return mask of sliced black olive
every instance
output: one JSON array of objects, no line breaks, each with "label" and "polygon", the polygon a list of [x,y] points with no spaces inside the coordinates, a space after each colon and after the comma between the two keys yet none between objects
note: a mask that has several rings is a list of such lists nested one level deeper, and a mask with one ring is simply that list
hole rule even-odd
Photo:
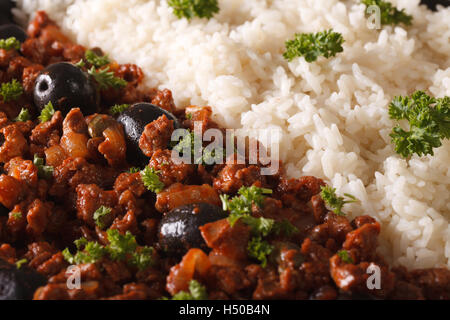
[{"label": "sliced black olive", "polygon": [[139,140],[143,132],[146,125],[159,118],[160,116],[165,115],[169,120],[173,120],[174,129],[179,128],[179,124],[177,118],[171,113],[155,105],[148,103],[138,103],[131,106],[118,116],[117,121],[123,125],[127,143],[127,160],[134,165],[143,166],[147,165],[149,160],[142,152],[139,147]]},{"label": "sliced black olive", "polygon": [[227,215],[220,207],[205,203],[192,204],[181,206],[165,214],[160,223],[159,228],[159,245],[162,250],[168,253],[177,254],[183,254],[192,248],[200,248],[206,250],[208,249],[200,233],[199,227],[208,223],[216,221],[225,218]]},{"label": "sliced black olive", "polygon": [[12,0],[0,0],[0,25],[8,23],[12,23],[12,15],[11,11],[14,6],[15,6]]},{"label": "sliced black olive", "polygon": [[441,5],[445,7],[449,7],[450,5],[450,0],[421,0],[420,4],[425,4],[430,10],[435,11],[437,10],[437,5]]},{"label": "sliced black olive", "polygon": [[27,38],[28,37],[26,33],[22,28],[17,25],[13,24],[7,24],[0,26],[0,39],[6,39],[12,37],[14,37],[21,42],[24,42]]},{"label": "sliced black olive", "polygon": [[10,211],[5,207],[1,204],[0,205],[0,216],[6,216],[8,215]]},{"label": "sliced black olive", "polygon": [[9,24],[11,23],[11,19],[6,15],[4,13],[0,13],[0,26],[5,24]]},{"label": "sliced black olive", "polygon": [[34,292],[37,288],[46,284],[46,278],[34,270],[25,266],[21,266],[19,270],[16,265],[13,265],[1,259],[0,260],[0,300],[31,300],[33,296]]},{"label": "sliced black olive", "polygon": [[11,11],[11,9],[15,7],[15,2],[11,0],[0,0],[0,8],[1,12],[7,12]]},{"label": "sliced black olive", "polygon": [[68,113],[73,108],[80,108],[84,116],[98,112],[99,106],[99,94],[95,85],[90,76],[79,68],[70,63],[65,62],[61,62],[50,65],[40,73],[35,82],[34,93],[34,101],[36,106],[41,110],[51,101],[55,109],[60,111],[64,114]]}]

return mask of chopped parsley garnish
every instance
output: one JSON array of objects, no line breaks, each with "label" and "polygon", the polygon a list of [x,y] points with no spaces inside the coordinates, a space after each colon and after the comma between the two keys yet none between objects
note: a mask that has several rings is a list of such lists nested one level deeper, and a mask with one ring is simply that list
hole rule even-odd
[{"label": "chopped parsley garnish", "polygon": [[132,167],[128,169],[128,173],[135,174],[133,173],[137,173],[141,171],[141,169],[137,167]]},{"label": "chopped parsley garnish", "polygon": [[424,91],[417,91],[410,97],[395,97],[389,106],[389,114],[391,119],[400,120],[407,120],[409,124],[409,131],[404,130],[399,124],[394,127],[390,136],[396,152],[405,158],[409,157],[413,154],[420,156],[429,154],[434,155],[433,148],[441,147],[443,139],[450,139],[450,97],[438,98],[429,97]]},{"label": "chopped parsley garnish", "polygon": [[110,61],[107,55],[101,56],[97,55],[94,51],[90,50],[87,50],[85,53],[85,58],[88,63],[97,68],[103,67],[104,66],[110,63]]},{"label": "chopped parsley garnish", "polygon": [[26,264],[28,261],[28,260],[24,258],[24,259],[19,260],[14,264],[16,264],[16,268],[19,269],[23,266],[22,265]]},{"label": "chopped parsley garnish", "polygon": [[[189,283],[189,292],[183,291],[181,291],[174,295],[171,299],[172,300],[206,300],[208,299],[208,295],[205,287],[200,283],[196,280],[191,280]],[[168,300],[167,298],[163,298],[163,300]]]},{"label": "chopped parsley garnish", "polygon": [[190,160],[194,159],[194,164],[198,164],[202,162],[202,159],[197,157],[195,146],[195,141],[196,137],[193,131],[187,130],[190,132],[184,136],[173,146],[173,150],[177,151],[179,154],[183,154],[183,156],[185,156],[184,151],[185,151],[189,150],[191,156]]},{"label": "chopped parsley garnish", "polygon": [[244,215],[239,219],[244,223],[249,226],[253,235],[262,236],[264,237],[270,234],[274,234],[278,235],[283,234],[288,238],[295,234],[299,232],[299,231],[292,223],[287,220],[276,221],[273,219],[265,218],[261,217],[257,218],[249,215]]},{"label": "chopped parsley garnish", "polygon": [[353,196],[353,195],[346,193],[343,194],[348,198],[346,201],[344,197],[338,197],[336,194],[336,189],[329,186],[322,186],[320,195],[327,205],[331,208],[334,213],[338,215],[342,216],[346,215],[342,211],[343,206],[348,203],[352,203],[360,201]]},{"label": "chopped parsley garnish", "polygon": [[15,79],[12,79],[12,81],[6,83],[2,83],[0,89],[0,94],[2,97],[4,102],[10,102],[8,101],[18,100],[19,98],[23,93],[23,88],[21,84]]},{"label": "chopped parsley garnish", "polygon": [[51,166],[49,166],[45,165],[44,159],[39,157],[36,153],[34,156],[33,164],[37,167],[38,171],[38,177],[42,179],[50,179],[53,175],[54,168]]},{"label": "chopped parsley garnish", "polygon": [[98,243],[93,241],[89,241],[85,238],[81,238],[73,242],[78,250],[75,255],[71,254],[68,248],[64,249],[62,252],[64,258],[71,264],[77,264],[94,263],[101,259],[106,253],[106,249],[102,245]]},{"label": "chopped parsley garnish", "polygon": [[108,249],[110,256],[113,260],[124,260],[127,254],[135,251],[137,247],[137,244],[134,236],[128,230],[125,235],[120,234],[118,230],[114,229],[109,229],[107,232],[109,243]]},{"label": "chopped parsley garnish", "polygon": [[153,256],[154,248],[145,246],[139,248],[135,239],[135,238],[128,230],[125,235],[120,234],[118,230],[112,229],[108,229],[107,234],[109,243],[107,246],[103,246],[97,242],[89,241],[84,238],[79,239],[74,242],[78,250],[75,255],[71,254],[68,248],[64,249],[62,253],[66,261],[72,264],[94,263],[98,261],[106,255],[113,260],[125,261],[130,265],[136,267],[141,270],[145,269],[153,263]]},{"label": "chopped parsley garnish", "polygon": [[[223,148],[203,148],[200,138],[188,129],[189,133],[183,136],[177,143],[173,143],[173,149],[184,156],[185,156],[184,152],[189,150],[190,158],[190,162],[192,159],[194,164],[199,164],[210,165],[216,163],[216,158],[224,159],[223,158],[225,152]],[[196,141],[199,148],[196,149]]]},{"label": "chopped parsley garnish", "polygon": [[289,238],[294,234],[298,232],[298,229],[287,220],[278,221],[261,217],[257,218],[250,216],[244,216],[240,219],[251,228],[251,234],[253,235],[247,246],[247,251],[249,256],[260,261],[262,267],[267,266],[267,257],[273,251],[274,247],[263,238],[271,234],[275,234],[278,235],[282,233]]},{"label": "chopped parsley garnish", "polygon": [[210,19],[214,14],[219,12],[218,0],[169,0],[168,5],[173,8],[175,15],[180,19],[184,17],[189,20],[195,17],[204,18]]},{"label": "chopped parsley garnish", "polygon": [[150,191],[157,193],[161,192],[164,188],[165,186],[163,182],[160,179],[158,175],[161,171],[157,171],[152,167],[147,166],[145,169],[140,172],[141,178],[143,182],[145,187]]},{"label": "chopped parsley garnish", "polygon": [[188,129],[189,133],[185,135],[177,142],[173,141],[172,143],[173,145],[173,149],[178,152],[181,153],[185,150],[189,149],[193,154],[194,150],[194,146],[195,136],[193,132],[189,130]]},{"label": "chopped parsley garnish", "polygon": [[238,220],[244,216],[250,216],[252,209],[252,205],[254,204],[261,207],[266,194],[271,194],[273,190],[252,186],[250,187],[241,187],[238,192],[239,196],[234,197],[233,199],[229,199],[229,195],[221,195],[220,198],[222,202],[224,212],[225,211],[230,211],[230,215],[227,219],[232,227]]},{"label": "chopped parsley garnish", "polygon": [[20,212],[12,212],[11,214],[12,218],[14,218],[16,220],[21,219],[23,215],[22,216],[22,212],[18,211]]},{"label": "chopped parsley garnish", "polygon": [[265,236],[269,235],[272,231],[274,227],[275,223],[275,220],[261,217],[257,218],[250,216],[244,216],[240,218],[242,222],[243,222],[251,228],[251,232],[256,235]]},{"label": "chopped parsley garnish", "polygon": [[[211,165],[216,163],[215,159],[223,159],[224,154],[224,150],[223,148],[219,149],[215,149],[215,148],[212,149],[208,148],[204,148],[202,152],[202,156],[200,160],[200,163],[208,165]],[[218,151],[217,153],[215,152]]]},{"label": "chopped parsley garnish", "polygon": [[142,270],[150,266],[153,262],[152,258],[154,251],[153,247],[149,247],[145,246],[145,247],[138,248],[136,252],[133,253],[129,261],[130,264],[136,267],[140,270]]},{"label": "chopped parsley garnish", "polygon": [[31,119],[30,113],[29,113],[28,109],[24,108],[22,108],[19,114],[14,120],[14,121],[19,122],[25,122]]},{"label": "chopped parsley garnish", "polygon": [[287,220],[279,221],[262,217],[256,218],[251,215],[253,205],[262,206],[265,196],[272,193],[272,190],[253,186],[251,187],[241,187],[238,192],[239,196],[229,199],[228,195],[220,195],[223,206],[223,210],[231,212],[227,220],[232,228],[239,219],[250,227],[252,237],[248,244],[247,249],[249,256],[256,259],[261,262],[262,267],[267,266],[267,257],[272,251],[274,247],[262,238],[272,234],[278,235],[282,233],[289,237],[298,232],[298,229]]},{"label": "chopped parsley garnish", "polygon": [[79,59],[81,60],[74,64],[76,67],[81,68],[85,67],[86,64],[85,63],[83,59]]},{"label": "chopped parsley garnish", "polygon": [[127,85],[127,81],[114,75],[114,72],[110,71],[110,67],[109,66],[105,68],[101,69],[97,69],[93,66],[92,68],[88,70],[88,72],[95,80],[98,84],[100,88],[101,89],[105,89],[112,88],[117,89],[125,87]]},{"label": "chopped parsley garnish", "polygon": [[109,109],[109,113],[112,115],[117,115],[123,112],[131,106],[128,104],[116,104]]},{"label": "chopped parsley garnish", "polygon": [[128,230],[124,235],[120,234],[118,230],[113,229],[109,229],[107,232],[109,244],[106,249],[109,254],[110,258],[114,260],[122,260],[127,259],[129,264],[134,266],[141,270],[146,268],[153,263],[152,255],[153,257],[154,248],[145,246],[137,248],[138,246],[134,236]]},{"label": "chopped parsley garnish", "polygon": [[250,238],[252,239],[248,242],[247,251],[249,256],[256,259],[260,262],[262,267],[265,268],[267,265],[268,260],[267,258],[272,252],[274,248],[272,245],[271,245],[266,241],[262,239],[262,237],[257,236],[257,237]]},{"label": "chopped parsley garnish", "polygon": [[101,206],[94,212],[94,216],[93,217],[97,226],[101,229],[103,229],[105,228],[104,217],[109,215],[111,213],[112,209],[105,206]]},{"label": "chopped parsley garnish", "polygon": [[365,4],[367,7],[372,6],[376,6],[380,8],[380,23],[383,25],[396,25],[402,23],[405,25],[412,25],[413,16],[406,14],[404,9],[399,10],[395,7],[389,2],[382,0],[361,0],[361,3]]},{"label": "chopped parsley garnish", "polygon": [[298,228],[293,225],[292,223],[285,219],[284,220],[276,222],[273,227],[273,232],[277,235],[283,234],[288,238],[299,232]]},{"label": "chopped parsley garnish", "polygon": [[14,37],[10,37],[6,39],[0,39],[0,49],[9,50],[13,49],[18,50],[19,50],[21,45],[19,40],[18,40]]},{"label": "chopped parsley garnish", "polygon": [[323,56],[326,58],[333,57],[338,53],[342,52],[343,50],[342,44],[344,43],[344,39],[340,33],[334,32],[331,29],[323,32],[295,34],[294,39],[286,41],[286,50],[282,56],[289,61],[291,61],[298,57],[303,56],[307,62],[311,62],[316,61],[319,56]]},{"label": "chopped parsley garnish", "polygon": [[352,258],[347,250],[341,250],[337,252],[337,254],[344,263],[353,264],[354,262],[353,258]]},{"label": "chopped parsley garnish", "polygon": [[194,164],[196,164],[201,163],[201,159],[197,159],[196,157],[195,140],[196,138],[195,133],[189,130],[189,133],[184,136],[173,146],[173,150],[177,151],[179,154],[183,154],[183,156],[188,156],[183,153],[188,150],[190,151],[190,156],[191,156],[190,160],[194,159]]},{"label": "chopped parsley garnish", "polygon": [[41,123],[46,123],[44,122],[50,121],[55,112],[52,102],[50,101],[42,110],[40,116],[37,118],[39,119]]}]

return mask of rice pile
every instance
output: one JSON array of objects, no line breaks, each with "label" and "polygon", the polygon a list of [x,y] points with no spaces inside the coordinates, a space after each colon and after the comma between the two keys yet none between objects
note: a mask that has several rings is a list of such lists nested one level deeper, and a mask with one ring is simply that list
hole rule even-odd
[{"label": "rice pile", "polygon": [[[356,1],[316,0],[220,0],[220,13],[211,19],[178,20],[165,1],[129,0],[18,0],[19,6],[29,14],[38,9],[47,11],[73,39],[88,47],[98,46],[119,62],[133,62],[144,68],[149,86],[172,89],[179,108],[191,104],[212,106],[216,120],[223,126],[233,128],[279,128],[282,133],[279,141],[281,158],[287,164],[287,173],[291,176],[313,175],[323,178],[337,189],[338,194],[349,193],[362,201],[345,207],[350,217],[367,213],[382,222],[381,251],[390,262],[411,268],[441,266],[450,267],[450,140],[435,152],[435,156],[414,157],[407,163],[393,151],[389,135],[394,124],[388,116],[387,107],[394,95],[410,95],[415,90],[425,90],[438,98],[450,94],[450,9],[442,9],[436,14],[419,5],[419,0],[394,0],[390,1],[414,16],[413,27],[384,27],[380,30],[369,30],[364,14],[365,6]],[[344,52],[331,59],[320,58],[314,63],[308,63],[301,57],[288,64],[282,57],[285,41],[298,32],[318,32],[329,28],[341,33],[345,39]]]}]

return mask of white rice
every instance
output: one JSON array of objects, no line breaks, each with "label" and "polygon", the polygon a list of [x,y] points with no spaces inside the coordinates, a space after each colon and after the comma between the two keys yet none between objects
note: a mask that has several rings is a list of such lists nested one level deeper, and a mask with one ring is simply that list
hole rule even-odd
[{"label": "white rice", "polygon": [[[346,192],[354,195],[362,201],[345,207],[351,217],[368,213],[382,223],[381,251],[389,261],[411,268],[441,266],[450,267],[450,141],[445,141],[443,146],[435,150],[435,156],[414,157],[408,162],[402,159],[393,151],[389,135],[393,125],[387,113],[387,105],[395,95],[405,95],[419,89],[426,90],[437,97],[450,96],[450,9],[441,8],[437,14],[419,6],[419,0],[391,0],[395,4],[414,16],[413,27],[384,27],[380,30],[369,30],[364,13],[365,6],[356,1],[318,0],[219,0],[221,12],[212,19],[178,20],[165,0],[18,0],[19,7],[28,13],[44,9],[75,40],[88,47],[100,46],[117,61],[136,63],[145,70],[148,86],[172,89],[179,108],[191,104],[212,106],[215,118],[221,125],[228,127],[261,128],[274,127],[282,130],[280,151],[290,176],[313,175],[323,178],[334,186],[340,194]],[[308,63],[301,57],[288,64],[282,57],[284,42],[296,32],[318,32],[329,28],[341,33],[345,39],[344,52],[331,59],[320,58],[314,63]]]}]

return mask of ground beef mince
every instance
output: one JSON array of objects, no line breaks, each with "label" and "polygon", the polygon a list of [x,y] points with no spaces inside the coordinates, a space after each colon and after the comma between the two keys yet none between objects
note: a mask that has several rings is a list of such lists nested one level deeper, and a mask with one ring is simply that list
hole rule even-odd
[{"label": "ground beef mince", "polygon": [[[0,50],[0,81],[6,87],[16,81],[23,90],[12,98],[0,97],[0,265],[0,282],[0,286],[17,292],[0,293],[0,297],[18,297],[26,290],[28,299],[151,299],[170,298],[183,292],[188,298],[193,283],[205,289],[204,299],[450,299],[450,270],[444,269],[407,270],[401,267],[391,267],[377,252],[377,239],[381,227],[375,219],[362,215],[350,222],[342,212],[331,211],[322,198],[321,191],[327,184],[315,177],[288,179],[281,168],[275,176],[261,176],[261,165],[244,163],[208,164],[203,158],[190,164],[175,161],[172,151],[191,142],[195,120],[203,129],[212,128],[222,130],[211,118],[211,108],[193,106],[178,112],[169,90],[148,89],[142,85],[144,74],[138,66],[129,64],[121,65],[103,58],[99,48],[90,50],[97,58],[88,60],[87,49],[70,41],[44,12],[38,12],[28,28],[28,37],[20,49]],[[36,108],[33,96],[36,80],[49,65],[63,62],[73,63],[93,81],[100,100],[98,106],[72,105],[70,110],[60,110],[61,101]],[[141,135],[134,140],[139,155],[127,152],[128,134],[135,129],[132,124],[126,131],[117,116],[136,103],[149,105],[149,112],[156,115],[164,110],[174,115],[174,120],[162,115],[147,123],[138,122]],[[173,143],[169,140],[178,122],[189,133]],[[20,288],[25,273],[43,281],[34,281],[35,287]],[[188,224],[190,228],[175,230],[169,228]],[[166,242],[166,233],[176,237]],[[146,166],[133,167],[142,160]],[[185,242],[195,238],[195,243]]]}]

